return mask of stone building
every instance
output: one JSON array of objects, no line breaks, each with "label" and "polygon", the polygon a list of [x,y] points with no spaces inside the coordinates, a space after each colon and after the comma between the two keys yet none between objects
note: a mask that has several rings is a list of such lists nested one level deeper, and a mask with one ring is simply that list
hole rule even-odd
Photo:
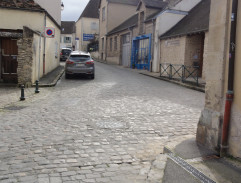
[{"label": "stone building", "polygon": [[[24,1],[2,0],[0,3],[0,17],[2,17],[0,27],[0,81],[3,82],[31,85],[33,82],[54,69],[59,65],[59,53],[60,31],[60,24],[58,23],[59,19],[55,19],[50,14],[56,15],[56,17],[60,16],[61,9],[60,5],[61,1],[51,1],[49,6],[51,7],[55,6],[54,10],[59,9],[57,13],[52,12],[53,8],[48,11],[32,0]],[[45,38],[44,35],[45,27],[49,27],[54,28],[55,36],[51,38]]]},{"label": "stone building", "polygon": [[102,0],[100,1],[99,10],[100,14],[99,19],[99,58],[103,60],[107,60],[107,43],[106,34],[112,30],[130,17],[135,13],[137,4],[138,4],[139,0]]},{"label": "stone building", "polygon": [[[165,0],[167,1],[159,0],[140,0],[136,8],[136,12],[126,20],[115,28],[108,32],[107,37],[107,61],[112,63],[117,64],[123,65],[129,67],[134,67],[138,69],[146,69],[155,72],[159,72],[160,60],[160,47],[161,43],[160,36],[161,36],[169,31],[185,17],[201,0]],[[195,27],[197,25],[187,24],[188,28],[184,34],[188,35],[188,31],[192,29],[198,29],[196,32],[197,34],[199,29],[203,32],[206,30],[201,30],[201,28]],[[195,40],[191,39],[197,46],[200,42],[200,48],[202,43],[200,38]],[[209,8],[203,12],[203,13],[208,12]],[[192,18],[192,15],[188,16]],[[177,28],[181,25],[177,25]],[[176,36],[180,38],[180,35]],[[185,49],[188,50],[187,46]]]},{"label": "stone building", "polygon": [[71,48],[71,49],[75,50],[76,44],[76,28],[75,21],[61,21],[61,35],[60,48]]},{"label": "stone building", "polygon": [[[238,6],[233,6],[238,8],[238,14],[232,14],[231,11],[232,1],[220,0],[212,0],[211,4],[209,30],[209,39],[207,49],[206,84],[205,105],[198,125],[197,134],[197,142],[200,144],[215,150],[220,151],[221,155],[225,152],[237,158],[241,158],[241,89],[240,85],[241,75],[240,68],[241,70],[241,34],[240,36],[241,28],[241,5],[240,0]],[[237,19],[236,36],[236,44],[233,44],[230,40],[230,32],[231,16],[233,20]],[[229,71],[229,66],[230,60],[234,55],[229,52],[230,45],[232,50],[235,50],[236,54],[234,58],[235,66],[233,71]],[[230,106],[225,104],[230,104],[231,108],[230,113],[230,120],[229,117],[229,112]],[[234,81],[228,79],[234,76]],[[224,123],[229,125],[224,125]],[[227,143],[225,142],[227,138]],[[236,2],[238,1],[232,0]]]},{"label": "stone building", "polygon": [[78,41],[79,44],[76,45],[76,49],[79,50],[87,51],[87,47],[90,42],[95,39],[98,40],[99,38],[99,8],[100,0],[90,0],[89,2],[80,16],[76,23],[76,37]]},{"label": "stone building", "polygon": [[163,75],[176,74],[172,77],[179,77],[185,73],[183,69],[185,65],[185,71],[186,77],[191,77],[190,75],[192,72],[192,76],[196,76],[201,77],[205,80],[206,62],[206,56],[208,41],[209,18],[210,10],[210,0],[203,0],[195,6],[187,15],[172,28],[164,34],[160,36],[160,68]]},{"label": "stone building", "polygon": [[133,65],[137,68],[141,69],[145,68],[146,69],[150,69],[150,64],[153,52],[153,37],[153,33],[155,25],[155,21],[156,15],[162,11],[168,4],[168,2],[164,2],[161,0],[155,1],[157,0],[139,0],[138,4],[137,4],[135,13],[122,23],[107,33],[107,61],[115,64],[119,64],[128,67]]}]

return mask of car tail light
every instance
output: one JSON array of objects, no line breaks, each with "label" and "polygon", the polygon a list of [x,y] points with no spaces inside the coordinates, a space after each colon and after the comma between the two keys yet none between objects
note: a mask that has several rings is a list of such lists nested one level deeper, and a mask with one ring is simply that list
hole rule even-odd
[{"label": "car tail light", "polygon": [[90,65],[94,64],[94,61],[92,59],[91,61],[87,61],[86,64]]},{"label": "car tail light", "polygon": [[61,51],[60,55],[63,55]]},{"label": "car tail light", "polygon": [[68,61],[67,59],[66,64],[74,64],[74,62],[69,60]]}]

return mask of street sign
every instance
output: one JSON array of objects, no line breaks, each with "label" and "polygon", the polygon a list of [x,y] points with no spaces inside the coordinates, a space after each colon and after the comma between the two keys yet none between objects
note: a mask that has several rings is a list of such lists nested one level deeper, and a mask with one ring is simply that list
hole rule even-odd
[{"label": "street sign", "polygon": [[95,35],[93,34],[83,34],[83,41],[89,41],[94,39]]},{"label": "street sign", "polygon": [[55,34],[55,29],[51,27],[45,27],[45,37],[48,38],[54,38]]}]

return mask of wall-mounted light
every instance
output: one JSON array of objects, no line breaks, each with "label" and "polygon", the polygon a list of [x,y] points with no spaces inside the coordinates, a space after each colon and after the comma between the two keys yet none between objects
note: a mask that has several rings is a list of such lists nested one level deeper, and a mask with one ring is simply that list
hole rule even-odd
[{"label": "wall-mounted light", "polygon": [[61,11],[65,10],[64,9],[64,5],[62,1],[61,6]]}]

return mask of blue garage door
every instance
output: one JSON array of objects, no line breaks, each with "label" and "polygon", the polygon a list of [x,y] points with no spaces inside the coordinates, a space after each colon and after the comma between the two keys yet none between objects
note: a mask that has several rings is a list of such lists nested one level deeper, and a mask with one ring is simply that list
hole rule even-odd
[{"label": "blue garage door", "polygon": [[135,66],[135,68],[140,69],[150,69],[151,51],[151,34],[147,35],[144,35],[137,37],[133,39],[132,56],[132,67]]}]

